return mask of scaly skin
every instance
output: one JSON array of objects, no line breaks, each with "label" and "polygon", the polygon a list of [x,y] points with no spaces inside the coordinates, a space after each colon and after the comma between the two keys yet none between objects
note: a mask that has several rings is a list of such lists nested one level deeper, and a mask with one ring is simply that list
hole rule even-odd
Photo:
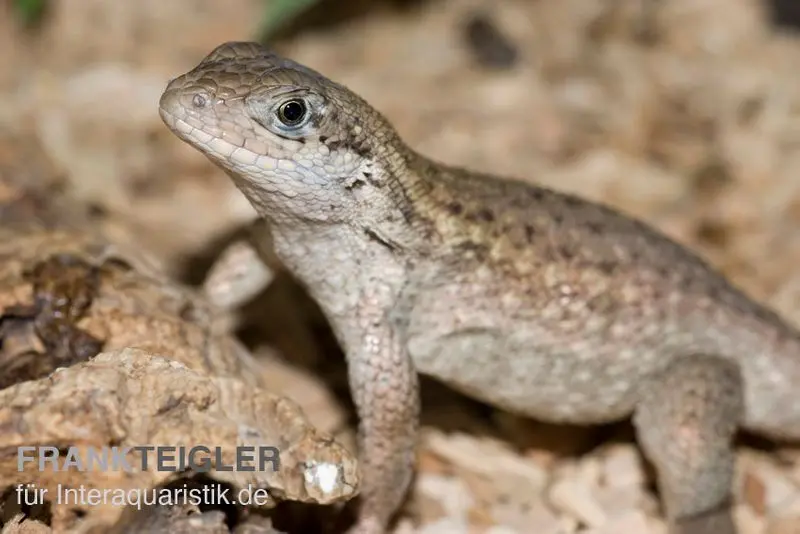
[{"label": "scaly skin", "polygon": [[360,514],[354,533],[382,532],[402,500],[412,473],[418,414],[417,372],[428,374],[476,398],[511,411],[552,422],[601,423],[633,416],[639,443],[656,468],[664,510],[674,533],[735,533],[728,508],[733,468],[732,438],[739,427],[777,438],[800,439],[800,334],[771,311],[749,299],[694,254],[650,228],[611,209],[547,189],[438,164],[409,149],[384,117],[351,91],[317,73],[253,43],[226,43],[217,48],[193,70],[169,83],[159,105],[162,118],[175,133],[226,171],[268,224],[276,253],[322,306],[347,356],[351,388],[360,418],[360,450],[364,481]]}]

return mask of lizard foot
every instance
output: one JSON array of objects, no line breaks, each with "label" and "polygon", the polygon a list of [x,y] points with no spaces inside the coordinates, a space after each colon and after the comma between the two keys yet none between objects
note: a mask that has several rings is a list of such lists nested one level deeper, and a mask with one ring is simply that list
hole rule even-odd
[{"label": "lizard foot", "polygon": [[679,519],[675,521],[670,534],[735,534],[737,531],[728,506],[725,508],[687,518]]},{"label": "lizard foot", "polygon": [[731,518],[728,505],[734,473],[734,457],[732,442],[743,413],[743,390],[739,368],[729,361],[721,358],[697,354],[678,359],[662,372],[649,378],[643,386],[633,419],[639,442],[645,454],[656,469],[660,494],[673,534],[737,534]]}]

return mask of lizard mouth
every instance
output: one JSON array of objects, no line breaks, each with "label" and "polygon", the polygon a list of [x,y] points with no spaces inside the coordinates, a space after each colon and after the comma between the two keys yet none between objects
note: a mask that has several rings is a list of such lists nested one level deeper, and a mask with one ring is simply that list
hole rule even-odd
[{"label": "lizard mouth", "polygon": [[159,102],[159,114],[162,120],[171,131],[184,141],[185,139],[185,127],[182,128],[178,126],[179,116],[183,114],[179,101],[180,95],[175,91],[169,89],[173,82],[172,80],[162,95]]},{"label": "lizard mouth", "polygon": [[[185,107],[170,98],[161,98],[159,113],[162,119],[167,126],[179,139],[195,148],[224,169],[233,170],[239,170],[247,168],[260,172],[277,172],[279,161],[267,154],[256,154],[242,143],[235,143],[236,136],[227,133],[207,121],[202,120],[202,116],[187,111]],[[237,172],[236,182],[247,183],[253,181],[239,177]]]},{"label": "lizard mouth", "polygon": [[162,120],[170,129],[174,131],[174,126],[176,119],[172,114],[162,107],[159,107],[159,114]]},{"label": "lizard mouth", "polygon": [[208,150],[209,144],[215,139],[223,138],[223,132],[215,125],[216,119],[206,111],[202,113],[187,106],[186,101],[191,99],[193,95],[179,89],[172,89],[168,86],[161,98],[159,104],[159,113],[162,120],[172,132],[184,141],[200,149],[205,153],[214,152],[213,150]]},{"label": "lizard mouth", "polygon": [[171,80],[166,89],[159,99],[159,113],[162,119],[170,129],[174,129],[178,117],[184,114],[183,107],[180,102],[182,94],[180,91],[171,88],[174,84],[176,80]]}]

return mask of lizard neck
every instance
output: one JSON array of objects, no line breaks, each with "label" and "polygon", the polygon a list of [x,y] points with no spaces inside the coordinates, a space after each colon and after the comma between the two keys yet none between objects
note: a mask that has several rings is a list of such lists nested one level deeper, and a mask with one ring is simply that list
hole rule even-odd
[{"label": "lizard neck", "polygon": [[408,266],[403,255],[381,243],[365,232],[347,225],[328,226],[324,225],[280,225],[270,228],[275,251],[283,263],[306,288],[313,299],[317,302],[328,319],[339,341],[345,350],[353,348],[362,341],[360,337],[361,326],[353,322],[359,315],[359,310],[367,305],[387,311],[406,283]]},{"label": "lizard neck", "polygon": [[378,194],[367,200],[372,206],[380,206],[378,210],[364,211],[371,215],[360,220],[363,230],[374,239],[409,258],[428,255],[436,246],[441,244],[440,236],[436,231],[428,204],[435,184],[426,173],[419,171],[425,168],[427,160],[406,146],[398,139],[399,147],[393,151],[394,157],[388,158],[376,166],[381,177]]},{"label": "lizard neck", "polygon": [[[336,242],[338,249],[346,249],[365,239],[373,244],[379,244],[394,254],[408,258],[427,255],[439,239],[432,222],[430,204],[436,200],[431,196],[436,181],[429,170],[436,166],[411,149],[391,130],[374,136],[384,142],[370,150],[373,157],[346,180],[351,200],[342,211],[327,219],[314,212],[310,217],[301,210],[288,210],[283,206],[285,199],[263,194],[256,182],[229,172],[237,185],[249,199],[258,213],[268,221],[278,236],[285,236],[299,243],[318,243],[323,251]],[[284,252],[291,254],[293,245],[288,241]],[[302,253],[309,258],[307,250]]]}]

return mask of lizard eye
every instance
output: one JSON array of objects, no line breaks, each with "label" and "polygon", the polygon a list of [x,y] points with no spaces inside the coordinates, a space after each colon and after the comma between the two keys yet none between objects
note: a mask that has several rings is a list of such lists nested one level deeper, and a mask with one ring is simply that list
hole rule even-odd
[{"label": "lizard eye", "polygon": [[307,106],[304,100],[298,99],[291,99],[281,104],[277,110],[277,119],[284,125],[290,127],[295,127],[301,124],[306,118],[308,114]]}]

